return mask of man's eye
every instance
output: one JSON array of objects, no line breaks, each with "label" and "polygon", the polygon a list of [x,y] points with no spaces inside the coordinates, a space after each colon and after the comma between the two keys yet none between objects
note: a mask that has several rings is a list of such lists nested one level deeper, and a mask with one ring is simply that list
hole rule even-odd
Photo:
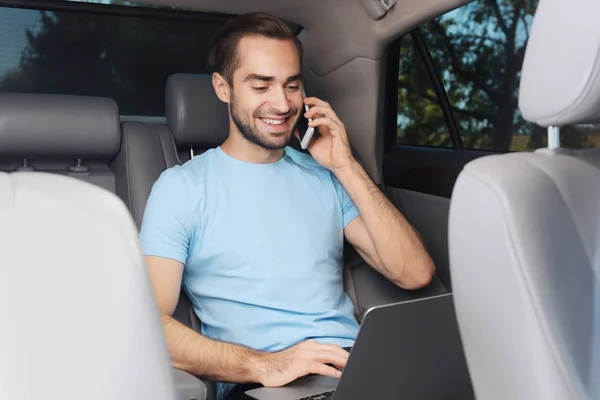
[{"label": "man's eye", "polygon": [[263,92],[267,90],[267,87],[253,87],[253,90],[257,92]]},{"label": "man's eye", "polygon": [[288,89],[292,91],[294,91],[299,90],[300,86],[294,85],[296,86],[288,86]]}]

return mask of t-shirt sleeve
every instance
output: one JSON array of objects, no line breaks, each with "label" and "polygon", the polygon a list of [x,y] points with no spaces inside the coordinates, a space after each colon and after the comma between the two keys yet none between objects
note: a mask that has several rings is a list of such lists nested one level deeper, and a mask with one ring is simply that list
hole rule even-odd
[{"label": "t-shirt sleeve", "polygon": [[351,198],[343,186],[335,176],[336,175],[331,174],[341,206],[342,210],[343,220],[343,226],[344,228],[354,219],[360,215],[359,211]]},{"label": "t-shirt sleeve", "polygon": [[140,233],[140,240],[142,251],[145,256],[157,256],[175,260],[185,264],[192,233],[192,220],[193,207],[190,201],[189,191],[186,187],[181,170],[169,169],[162,173],[153,186],[145,208]]}]

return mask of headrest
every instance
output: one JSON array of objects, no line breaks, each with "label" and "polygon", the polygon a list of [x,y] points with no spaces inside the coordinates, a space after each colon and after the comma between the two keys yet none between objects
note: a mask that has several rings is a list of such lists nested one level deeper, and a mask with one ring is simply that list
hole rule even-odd
[{"label": "headrest", "polygon": [[519,107],[525,119],[543,126],[559,126],[576,123],[592,123],[600,121],[600,23],[600,3],[596,0],[545,0],[539,2],[533,23],[525,55],[520,86]]},{"label": "headrest", "polygon": [[119,152],[121,138],[118,106],[112,99],[69,95],[0,93],[0,157],[23,158],[57,158],[106,159],[114,156]]},{"label": "headrest", "polygon": [[187,146],[197,148],[210,148],[218,146],[227,138],[229,130],[229,118],[227,104],[222,102],[217,96],[212,85],[212,78],[210,74],[175,74],[168,77],[166,89],[166,115],[168,125],[178,146]]}]

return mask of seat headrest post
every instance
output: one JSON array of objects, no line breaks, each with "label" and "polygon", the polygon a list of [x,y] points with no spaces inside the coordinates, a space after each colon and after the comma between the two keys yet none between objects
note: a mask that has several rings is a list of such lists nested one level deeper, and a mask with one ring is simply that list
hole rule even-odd
[{"label": "seat headrest post", "polygon": [[89,170],[86,166],[82,165],[82,161],[81,158],[78,158],[75,165],[68,168],[70,172],[77,173],[85,173],[89,172]]},{"label": "seat headrest post", "polygon": [[193,159],[195,155],[193,147],[190,146],[190,159]]},{"label": "seat headrest post", "polygon": [[35,169],[34,167],[29,165],[28,160],[27,158],[23,158],[23,160],[22,165],[16,168],[15,171],[35,171]]},{"label": "seat headrest post", "polygon": [[556,149],[560,147],[560,128],[556,126],[549,126],[547,131],[548,133],[548,148],[552,150]]}]

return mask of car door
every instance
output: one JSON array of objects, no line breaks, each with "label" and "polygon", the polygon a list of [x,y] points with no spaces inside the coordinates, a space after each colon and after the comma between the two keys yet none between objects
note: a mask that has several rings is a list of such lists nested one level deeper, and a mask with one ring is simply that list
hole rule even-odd
[{"label": "car door", "polygon": [[[448,261],[447,229],[449,204],[454,183],[465,164],[476,158],[509,151],[530,151],[546,146],[546,129],[523,120],[518,109],[518,91],[521,66],[537,1],[497,0],[475,0],[424,24],[389,45],[387,61],[385,117],[386,135],[383,168],[383,179],[388,195],[422,234],[438,268],[439,275],[447,288],[451,289]],[[597,125],[562,127],[561,136],[563,147],[594,147],[600,145],[600,135]]]}]

